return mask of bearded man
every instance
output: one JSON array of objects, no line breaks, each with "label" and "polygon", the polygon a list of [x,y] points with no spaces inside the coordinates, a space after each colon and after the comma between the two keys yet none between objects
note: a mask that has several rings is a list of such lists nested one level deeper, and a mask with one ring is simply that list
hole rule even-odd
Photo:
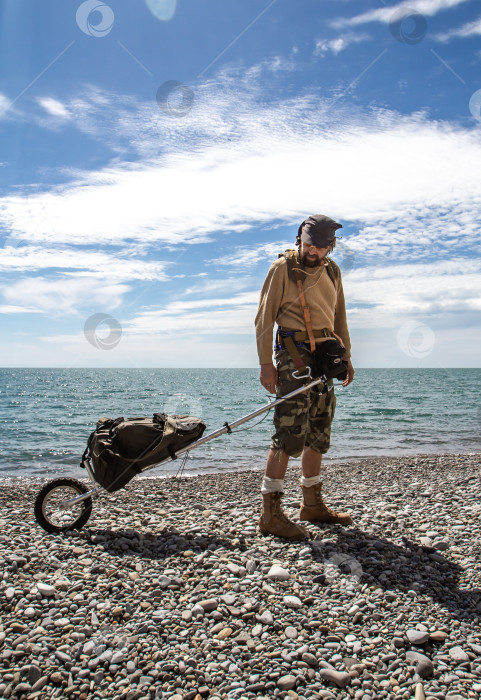
[{"label": "bearded man", "polygon": [[[299,249],[280,256],[271,266],[262,288],[255,324],[261,383],[269,393],[276,392],[278,398],[300,387],[300,380],[293,377],[296,367],[293,355],[307,367],[312,367],[314,340],[316,346],[330,338],[337,338],[345,348],[344,360],[347,364],[347,375],[343,382],[344,387],[352,383],[354,371],[350,358],[350,342],[340,269],[328,256],[336,244],[336,231],[343,226],[325,215],[312,215],[300,225],[296,242]],[[349,513],[337,513],[325,505],[322,495],[321,469],[322,455],[329,450],[331,426],[334,415],[336,400],[330,379],[330,391],[322,383],[276,406],[274,417],[275,432],[272,439],[262,486],[263,508],[259,524],[261,532],[292,540],[308,539],[309,533],[305,527],[290,520],[282,510],[283,484],[289,458],[301,456],[303,500],[299,516],[301,520],[317,523],[335,523],[346,526],[352,522]],[[304,282],[300,289],[290,271],[293,263],[302,273]],[[278,326],[275,348],[275,366],[272,360],[273,329],[276,322]]]}]

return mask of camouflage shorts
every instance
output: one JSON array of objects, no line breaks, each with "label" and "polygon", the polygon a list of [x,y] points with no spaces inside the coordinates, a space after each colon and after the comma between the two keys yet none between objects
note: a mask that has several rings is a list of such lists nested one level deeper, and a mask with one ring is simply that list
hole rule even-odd
[{"label": "camouflage shorts", "polygon": [[[275,408],[274,421],[275,432],[272,437],[271,448],[283,451],[290,456],[297,457],[302,453],[303,447],[307,446],[319,453],[323,454],[328,451],[330,444],[331,423],[334,417],[336,401],[334,390],[321,394],[324,385],[320,384],[313,388],[281,403]],[[302,383],[291,376],[295,368],[292,360],[287,350],[279,350],[275,355],[278,373],[277,397],[281,397],[298,388]],[[311,353],[303,347],[298,349],[305,363],[310,364]],[[305,385],[309,380],[301,380]]]}]

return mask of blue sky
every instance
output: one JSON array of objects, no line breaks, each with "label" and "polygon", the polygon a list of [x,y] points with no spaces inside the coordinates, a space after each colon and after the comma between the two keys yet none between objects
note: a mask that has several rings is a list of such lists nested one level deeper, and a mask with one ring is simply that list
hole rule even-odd
[{"label": "blue sky", "polygon": [[298,224],[311,213],[324,213],[343,223],[343,237],[334,256],[342,268],[355,367],[480,367],[481,253],[479,232],[481,199],[481,7],[476,0],[413,0],[405,4],[378,0],[109,0],[42,0],[1,0],[0,5],[0,262],[1,366],[125,367],[168,366],[257,366],[253,324],[261,285],[271,262],[294,242]]}]

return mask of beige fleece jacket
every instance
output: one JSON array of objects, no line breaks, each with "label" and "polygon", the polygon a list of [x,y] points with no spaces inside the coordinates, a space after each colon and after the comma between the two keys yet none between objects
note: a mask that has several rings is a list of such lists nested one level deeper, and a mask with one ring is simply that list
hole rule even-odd
[{"label": "beige fleece jacket", "polygon": [[[274,324],[289,330],[305,331],[305,324],[296,284],[289,279],[286,259],[282,256],[272,264],[262,287],[258,311],[255,321],[257,346],[260,364],[272,363],[273,335]],[[341,339],[346,349],[345,359],[350,358],[351,348],[346,316],[345,301],[341,277],[339,277],[337,293],[324,264],[316,268],[306,268],[307,276],[303,286],[306,302],[309,308],[313,330],[327,329],[336,333]]]}]

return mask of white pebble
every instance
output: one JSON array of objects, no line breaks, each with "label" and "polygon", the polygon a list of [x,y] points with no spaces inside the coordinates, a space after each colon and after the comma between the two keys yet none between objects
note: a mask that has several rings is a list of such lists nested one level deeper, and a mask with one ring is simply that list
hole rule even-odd
[{"label": "white pebble", "polygon": [[55,595],[55,587],[51,585],[43,583],[44,582],[38,582],[37,585],[37,589],[41,594],[42,596],[47,597]]},{"label": "white pebble", "polygon": [[287,595],[283,597],[283,601],[286,606],[295,609],[300,609],[303,605],[301,601],[297,596],[291,595]]},{"label": "white pebble", "polygon": [[272,565],[267,575],[268,579],[287,580],[291,577],[290,576],[289,570],[282,567],[278,565]]}]

